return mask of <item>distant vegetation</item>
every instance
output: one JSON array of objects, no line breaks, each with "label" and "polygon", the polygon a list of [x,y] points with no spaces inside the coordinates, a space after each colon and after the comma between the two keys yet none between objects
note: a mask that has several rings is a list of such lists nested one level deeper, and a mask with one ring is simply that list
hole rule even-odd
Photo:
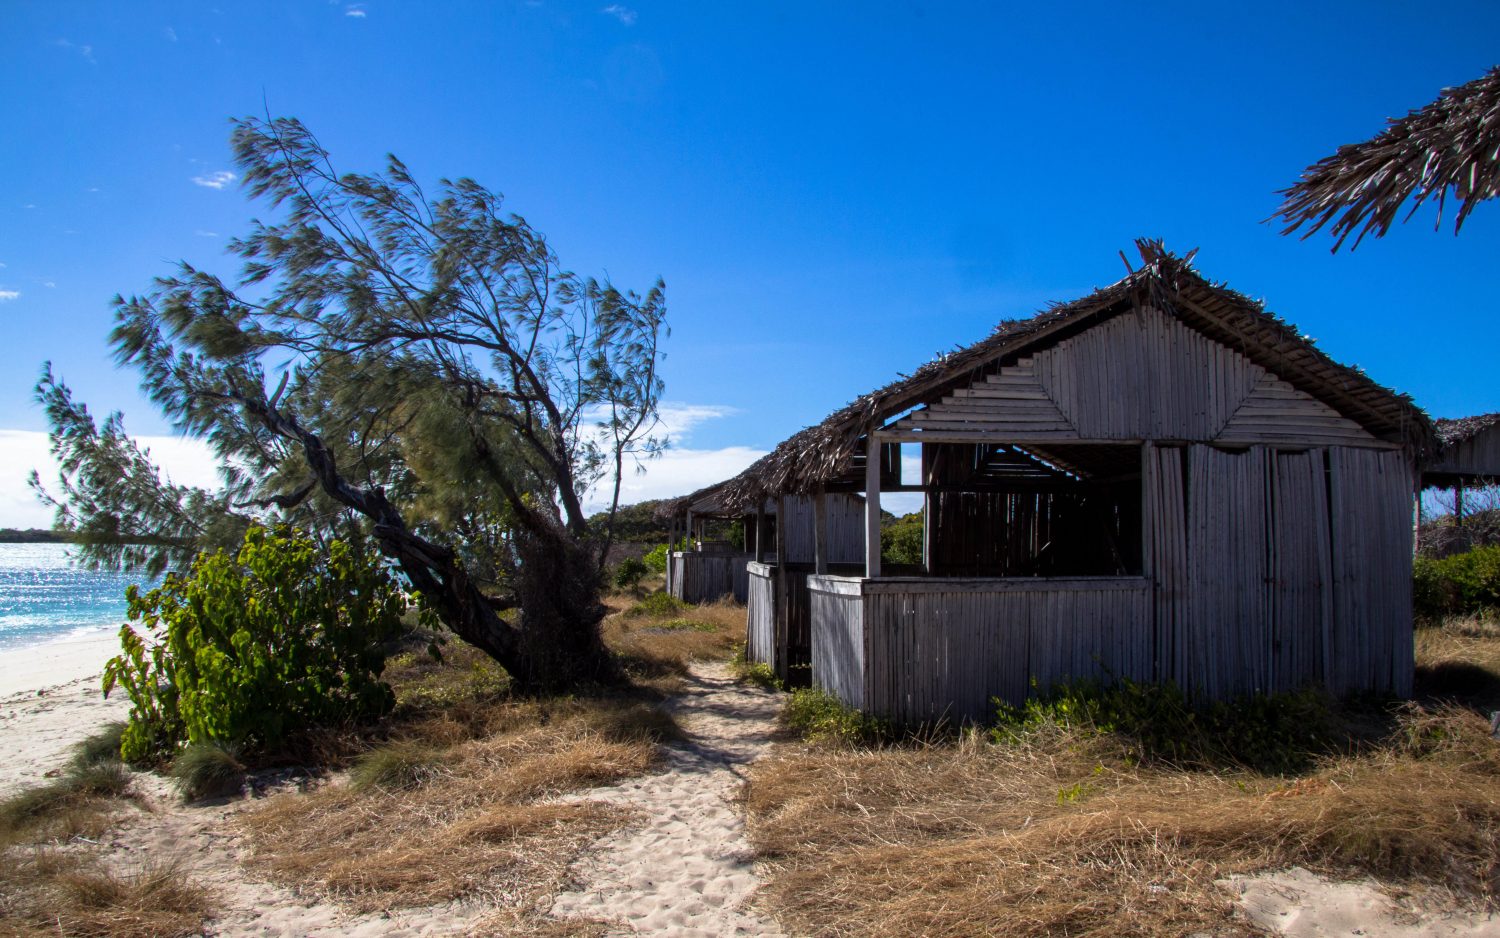
[{"label": "distant vegetation", "polygon": [[75,532],[33,528],[27,529],[0,528],[0,543],[76,543],[79,539],[79,535]]}]

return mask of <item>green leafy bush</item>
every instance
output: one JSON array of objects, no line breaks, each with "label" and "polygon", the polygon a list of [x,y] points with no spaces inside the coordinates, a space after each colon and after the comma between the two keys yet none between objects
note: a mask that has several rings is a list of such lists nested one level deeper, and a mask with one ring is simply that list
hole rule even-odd
[{"label": "green leafy bush", "polygon": [[1440,559],[1418,556],[1414,561],[1414,610],[1418,617],[1431,620],[1453,615],[1479,615],[1500,610],[1500,546],[1484,546]]},{"label": "green leafy bush", "polygon": [[161,587],[143,594],[134,585],[127,590],[129,622],[121,629],[122,654],[105,665],[104,693],[122,687],[133,704],[121,744],[121,755],[130,762],[166,761],[185,744],[217,744],[250,754],[275,750],[306,729],[380,716],[395,704],[391,688],[380,680],[385,658],[382,645],[399,633],[406,600],[374,557],[342,541],[330,541],[326,554],[309,538],[290,532],[251,528],[234,558],[222,551],[198,556],[188,577],[169,575]]},{"label": "green leafy bush", "polygon": [[920,565],[923,561],[924,520],[921,512],[916,512],[883,523],[881,529],[881,546],[882,560],[888,563],[899,565]]},{"label": "green leafy bush", "polygon": [[802,688],[793,691],[783,713],[783,719],[788,726],[810,741],[822,741],[850,745],[876,741],[889,734],[889,727],[882,721],[849,707],[833,695],[817,688]]},{"label": "green leafy bush", "polygon": [[619,589],[630,590],[638,589],[641,581],[649,572],[646,564],[641,559],[633,558],[626,558],[615,568],[613,582],[615,587]]},{"label": "green leafy bush", "polygon": [[665,573],[667,566],[668,545],[664,543],[658,545],[643,556],[643,562],[650,571],[658,574]]},{"label": "green leafy bush", "polygon": [[1193,707],[1175,683],[1152,684],[1123,680],[1110,687],[1091,681],[1060,684],[1018,706],[997,699],[992,739],[998,743],[1011,743],[1048,727],[1119,737],[1132,757],[1181,765],[1242,766],[1270,772],[1298,771],[1306,767],[1315,756],[1328,751],[1338,737],[1329,699],[1315,691],[1251,696]]}]

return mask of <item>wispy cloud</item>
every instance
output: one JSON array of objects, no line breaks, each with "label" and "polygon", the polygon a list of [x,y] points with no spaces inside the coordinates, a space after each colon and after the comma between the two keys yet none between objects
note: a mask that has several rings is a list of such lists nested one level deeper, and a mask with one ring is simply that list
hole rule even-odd
[{"label": "wispy cloud", "polygon": [[192,177],[192,182],[196,185],[217,190],[221,190],[238,177],[230,171],[219,170]]},{"label": "wispy cloud", "polygon": [[80,55],[91,64],[98,65],[93,53],[94,51],[92,45],[88,44],[76,44],[65,38],[55,40],[54,45],[65,50],[75,52]]},{"label": "wispy cloud", "polygon": [[345,8],[344,16],[355,18],[366,18],[367,14],[363,4],[351,4]]},{"label": "wispy cloud", "polygon": [[615,17],[623,24],[627,26],[631,26],[635,24],[638,18],[638,12],[621,4],[610,4],[602,9],[601,13]]},{"label": "wispy cloud", "polygon": [[167,40],[174,43],[178,41],[178,36],[173,27],[168,26],[164,28],[164,34]]},{"label": "wispy cloud", "polygon": [[13,290],[0,289],[0,302],[6,302],[15,300],[21,297],[21,292]]},{"label": "wispy cloud", "polygon": [[209,230],[197,229],[194,233],[197,237],[216,238],[219,236],[217,232]]},{"label": "wispy cloud", "polygon": [[48,280],[43,282],[43,286],[47,288],[56,288],[56,282]]}]

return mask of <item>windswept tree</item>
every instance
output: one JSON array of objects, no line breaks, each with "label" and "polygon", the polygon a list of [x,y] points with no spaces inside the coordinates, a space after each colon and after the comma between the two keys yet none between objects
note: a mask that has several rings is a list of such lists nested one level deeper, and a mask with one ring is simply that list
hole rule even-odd
[{"label": "windswept tree", "polygon": [[[143,388],[183,432],[210,440],[227,468],[234,510],[272,510],[357,519],[454,634],[493,656],[522,687],[554,688],[614,673],[599,633],[601,568],[611,534],[591,529],[582,504],[593,487],[617,493],[619,475],[663,445],[653,435],[660,393],[660,341],[666,335],[664,285],[659,281],[644,296],[566,271],[539,231],[503,209],[501,196],[468,179],[444,180],[430,197],[394,155],[380,174],[338,174],[315,137],[298,120],[237,120],[231,137],[236,164],[251,195],[283,215],[230,244],[244,266],[233,284],[184,262],[144,295],[116,298],[117,323],[111,337],[120,363],[140,370]],[[48,375],[38,393],[60,399],[67,390]]]},{"label": "windswept tree", "polygon": [[1330,224],[1336,252],[1352,234],[1356,248],[1365,235],[1384,236],[1409,201],[1403,222],[1430,199],[1436,198],[1438,209],[1436,226],[1440,226],[1449,195],[1458,201],[1453,224],[1456,234],[1477,203],[1500,196],[1500,69],[1498,65],[1482,77],[1455,88],[1444,89],[1436,100],[1402,118],[1390,119],[1385,130],[1370,140],[1344,146],[1306,169],[1296,184],[1280,193],[1285,199],[1275,215],[1288,223],[1282,234],[1289,234],[1306,225],[1304,239]]}]

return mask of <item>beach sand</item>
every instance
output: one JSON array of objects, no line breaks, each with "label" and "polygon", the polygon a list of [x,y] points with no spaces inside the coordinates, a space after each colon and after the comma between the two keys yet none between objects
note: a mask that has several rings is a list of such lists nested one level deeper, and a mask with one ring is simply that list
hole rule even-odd
[{"label": "beach sand", "polygon": [[113,628],[34,646],[0,649],[0,796],[45,781],[46,774],[65,763],[73,746],[109,722],[125,719],[129,704],[119,691],[106,700],[99,687],[104,663],[119,651],[118,639]]}]

